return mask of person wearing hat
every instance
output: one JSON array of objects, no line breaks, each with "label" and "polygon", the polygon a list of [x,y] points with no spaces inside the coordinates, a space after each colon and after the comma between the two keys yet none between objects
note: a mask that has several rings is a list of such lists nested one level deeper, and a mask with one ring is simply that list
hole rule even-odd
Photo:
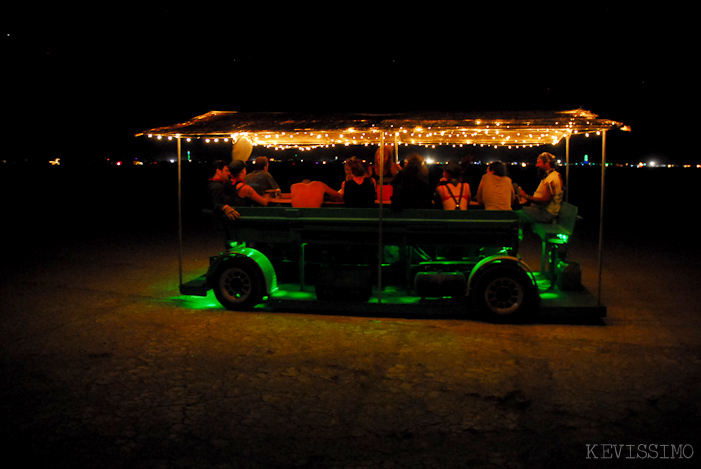
[{"label": "person wearing hat", "polygon": [[257,205],[262,206],[267,206],[270,199],[260,195],[249,185],[245,183],[246,169],[245,162],[240,160],[233,160],[228,166],[231,174],[233,189],[233,193],[232,197],[234,206],[253,206]]},{"label": "person wearing hat", "polygon": [[267,157],[260,156],[255,159],[253,171],[245,176],[245,182],[256,190],[257,193],[262,196],[266,194],[267,191],[272,190],[279,190],[280,188],[278,184],[269,172],[269,161]]}]

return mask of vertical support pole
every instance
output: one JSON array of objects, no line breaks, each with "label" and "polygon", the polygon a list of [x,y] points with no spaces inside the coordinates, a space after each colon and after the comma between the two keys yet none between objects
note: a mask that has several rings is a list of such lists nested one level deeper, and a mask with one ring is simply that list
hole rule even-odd
[{"label": "vertical support pole", "polygon": [[394,151],[395,149],[394,162],[395,164],[399,163],[399,159],[398,148],[399,144],[398,139],[398,132],[395,132],[394,139]]},{"label": "vertical support pole", "polygon": [[182,212],[182,168],[181,161],[182,159],[181,138],[178,134],[176,137],[177,141],[178,171],[178,228],[179,250],[179,280],[181,286],[183,283],[183,235]]},{"label": "vertical support pole", "polygon": [[602,288],[603,253],[603,243],[604,209],[605,182],[606,162],[606,141],[607,131],[604,129],[602,136],[601,184],[600,205],[599,235],[598,252],[598,300],[598,305],[601,306]]},{"label": "vertical support pole", "polygon": [[380,143],[380,162],[375,161],[375,164],[379,166],[379,177],[380,193],[378,215],[378,248],[377,271],[378,283],[377,290],[378,303],[382,303],[382,266],[384,254],[383,237],[383,198],[382,189],[384,182],[384,131],[382,131]]},{"label": "vertical support pole", "polygon": [[566,167],[565,190],[565,201],[569,203],[569,191],[570,183],[569,185],[570,163],[570,135],[566,135]]}]

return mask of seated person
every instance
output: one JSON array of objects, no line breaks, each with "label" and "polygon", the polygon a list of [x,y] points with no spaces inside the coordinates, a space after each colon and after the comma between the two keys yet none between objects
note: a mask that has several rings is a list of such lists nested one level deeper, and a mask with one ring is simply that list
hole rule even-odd
[{"label": "seated person", "polygon": [[436,197],[441,203],[444,210],[467,210],[471,194],[469,184],[461,182],[461,177],[462,171],[458,163],[454,162],[449,162],[444,169],[444,178],[440,184],[436,187]]},{"label": "seated person", "polygon": [[339,192],[334,190],[324,183],[319,181],[312,181],[306,179],[301,182],[291,185],[291,203],[292,207],[303,208],[317,208],[322,206],[324,200],[329,200],[338,202],[342,202],[343,198]]},{"label": "seated person", "polygon": [[225,216],[231,220],[234,220],[240,216],[238,212],[233,208],[234,202],[234,190],[231,178],[231,174],[227,165],[224,161],[218,160],[213,165],[215,172],[214,176],[209,179],[207,187],[211,202],[212,209],[216,217]]},{"label": "seated person", "polygon": [[503,162],[497,161],[489,164],[487,171],[482,178],[479,185],[476,197],[478,202],[483,205],[486,210],[512,210],[512,206],[516,200],[516,196],[512,181],[506,174],[506,167]]},{"label": "seated person", "polygon": [[375,180],[368,176],[367,170],[362,161],[356,159],[349,162],[351,178],[343,182],[341,190],[345,206],[354,208],[367,207],[375,207],[377,195],[376,184]]},{"label": "seated person", "polygon": [[531,223],[535,222],[544,223],[551,223],[558,217],[563,197],[563,189],[562,178],[560,174],[556,169],[556,159],[554,155],[544,152],[538,156],[536,165],[541,181],[533,196],[529,196],[525,191],[521,190],[521,197],[526,199],[531,205],[522,208],[520,215],[522,220],[526,223]]},{"label": "seated person", "polygon": [[229,168],[233,182],[233,192],[232,201],[234,206],[267,206],[270,199],[261,196],[250,186],[245,183],[246,167],[245,162],[238,160],[234,160],[229,164]]},{"label": "seated person", "polygon": [[392,209],[414,208],[432,208],[434,191],[429,184],[428,171],[424,164],[423,158],[417,154],[411,154],[406,158],[406,162],[404,168],[398,172],[392,181],[393,193],[391,197]]},{"label": "seated person", "polygon": [[278,184],[268,170],[269,168],[269,161],[267,157],[261,156],[262,157],[257,157],[254,163],[254,169],[251,173],[246,175],[244,179],[247,184],[254,188],[259,195],[264,196],[268,190],[276,190],[280,189]]}]

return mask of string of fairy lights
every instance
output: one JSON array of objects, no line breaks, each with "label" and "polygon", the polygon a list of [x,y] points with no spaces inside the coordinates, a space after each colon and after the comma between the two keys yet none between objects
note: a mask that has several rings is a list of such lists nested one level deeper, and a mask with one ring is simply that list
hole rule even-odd
[{"label": "string of fairy lights", "polygon": [[358,120],[359,127],[332,128],[319,122],[305,123],[289,122],[269,124],[279,129],[260,129],[261,124],[250,125],[249,128],[224,131],[220,128],[201,127],[202,122],[206,123],[208,118],[226,117],[227,113],[213,111],[184,124],[148,131],[148,137],[160,139],[182,138],[189,142],[195,139],[211,143],[234,143],[244,138],[252,145],[277,150],[297,149],[302,151],[340,146],[395,144],[401,146],[422,146],[426,147],[447,146],[458,147],[469,146],[523,148],[549,144],[556,145],[563,139],[576,135],[601,135],[601,131],[613,128],[627,129],[622,124],[611,121],[599,120],[587,111],[579,110],[561,113],[561,120],[546,120],[542,122],[497,120],[475,120],[462,122],[429,120],[424,121],[412,120],[405,125],[400,121],[385,121],[381,127]]},{"label": "string of fairy lights", "polygon": [[[432,131],[428,129],[401,130],[396,132],[385,132],[384,142],[388,144],[396,143],[401,146],[421,146],[433,148],[444,145],[455,147],[472,146],[489,147],[524,148],[549,144],[556,145],[564,138],[579,134],[578,130],[554,132],[546,129],[531,129],[527,132],[499,129],[444,131]],[[332,148],[337,146],[378,145],[383,141],[378,132],[355,132],[352,128],[344,131],[334,132],[244,132],[232,134],[227,137],[191,136],[180,134],[170,135],[148,134],[148,138],[164,139],[171,140],[181,138],[188,142],[198,139],[208,143],[234,143],[242,138],[246,139],[253,145],[275,150],[286,150],[294,148],[303,151],[308,151],[318,148]],[[601,135],[601,130],[596,130],[594,134]],[[588,138],[592,132],[583,132]]]}]

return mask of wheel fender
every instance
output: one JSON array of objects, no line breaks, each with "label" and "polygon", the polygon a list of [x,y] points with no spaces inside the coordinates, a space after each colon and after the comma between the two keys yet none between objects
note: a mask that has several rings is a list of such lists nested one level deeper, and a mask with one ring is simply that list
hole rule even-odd
[{"label": "wheel fender", "polygon": [[478,278],[492,266],[496,264],[508,264],[518,266],[526,272],[531,280],[533,287],[537,289],[537,285],[534,274],[527,264],[514,256],[502,255],[495,255],[483,259],[477,263],[470,273],[467,284],[467,295],[469,296],[473,285]]},{"label": "wheel fender", "polygon": [[221,254],[213,259],[206,274],[207,282],[211,285],[213,281],[212,278],[220,265],[230,259],[236,257],[246,257],[254,261],[260,270],[265,283],[264,288],[264,295],[269,295],[277,290],[277,281],[275,271],[269,259],[261,252],[252,248],[242,247],[238,247],[228,252]]}]

